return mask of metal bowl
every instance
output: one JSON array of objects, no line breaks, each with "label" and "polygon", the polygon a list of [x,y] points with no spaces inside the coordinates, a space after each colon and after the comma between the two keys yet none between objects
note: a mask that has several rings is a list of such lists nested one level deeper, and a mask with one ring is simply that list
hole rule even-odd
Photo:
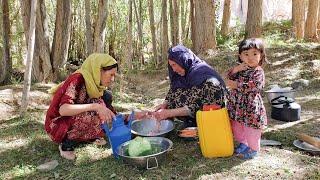
[{"label": "metal bowl", "polygon": [[128,148],[130,141],[128,141],[122,144],[117,148],[117,152],[120,158],[121,159],[125,162],[139,168],[147,169],[151,169],[156,168],[165,160],[166,154],[172,147],[173,145],[172,141],[166,138],[162,137],[143,137],[150,141],[152,147],[158,147],[158,150],[153,154],[145,156],[133,157],[129,156],[128,153]]},{"label": "metal bowl", "polygon": [[[293,145],[300,149],[301,150],[303,150],[309,152],[311,154],[316,155],[320,155],[320,149],[315,147],[312,145],[306,142],[299,140],[294,140],[293,143]],[[320,140],[320,137],[314,137],[319,140]]]},{"label": "metal bowl", "polygon": [[132,122],[131,128],[131,132],[135,135],[147,137],[161,136],[165,136],[166,135],[174,129],[174,125],[172,121],[168,120],[161,120],[161,121],[150,119],[146,119],[144,120],[136,120]]}]

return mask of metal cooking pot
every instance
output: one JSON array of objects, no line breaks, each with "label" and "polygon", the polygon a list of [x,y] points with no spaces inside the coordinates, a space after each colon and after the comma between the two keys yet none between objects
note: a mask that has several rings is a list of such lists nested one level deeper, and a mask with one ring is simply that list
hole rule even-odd
[{"label": "metal cooking pot", "polygon": [[276,90],[278,91],[272,90],[265,91],[267,94],[267,98],[269,103],[271,103],[271,99],[272,100],[280,96],[283,96],[294,99],[295,98],[294,93],[297,91],[293,90],[288,90],[283,89],[279,90]]},{"label": "metal cooking pot", "polygon": [[143,137],[146,138],[150,142],[152,147],[156,146],[158,149],[156,153],[149,155],[146,156],[132,157],[128,155],[128,148],[130,141],[128,141],[122,144],[117,148],[117,152],[120,158],[121,159],[125,162],[134,166],[139,167],[137,168],[150,169],[157,168],[161,162],[162,163],[165,159],[166,153],[171,149],[173,145],[172,141],[166,138],[162,137]]},{"label": "metal cooking pot", "polygon": [[135,135],[147,137],[160,136],[165,136],[174,129],[174,125],[172,121],[170,120],[163,120],[159,121],[154,119],[147,119],[143,120],[136,120],[132,122],[131,128],[131,132]]}]

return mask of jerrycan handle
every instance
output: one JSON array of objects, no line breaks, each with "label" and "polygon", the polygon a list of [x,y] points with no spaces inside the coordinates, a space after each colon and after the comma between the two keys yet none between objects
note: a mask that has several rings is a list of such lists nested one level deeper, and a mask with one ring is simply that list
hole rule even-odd
[{"label": "jerrycan handle", "polygon": [[100,125],[103,130],[108,137],[109,137],[110,132],[109,129],[108,125],[105,123],[104,123]]},{"label": "jerrycan handle", "polygon": [[134,111],[132,111],[128,118],[128,128],[131,129],[131,125],[133,120],[134,120],[134,113],[135,115]]}]

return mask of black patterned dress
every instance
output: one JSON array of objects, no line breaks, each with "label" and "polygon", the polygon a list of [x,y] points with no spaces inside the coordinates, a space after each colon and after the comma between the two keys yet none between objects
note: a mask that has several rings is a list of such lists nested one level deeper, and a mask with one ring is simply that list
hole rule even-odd
[{"label": "black patterned dress", "polygon": [[265,78],[263,69],[259,66],[255,68],[251,68],[247,70],[232,74],[232,69],[228,71],[228,79],[238,82],[238,88],[231,90],[228,96],[228,102],[227,106],[229,111],[230,119],[238,122],[242,125],[253,128],[258,129],[262,129],[267,123],[267,117],[265,108],[263,102],[263,100],[260,93],[264,86],[265,82]]},{"label": "black patterned dress", "polygon": [[219,105],[224,108],[225,104],[225,93],[224,95],[225,90],[224,86],[215,78],[210,78],[198,86],[194,86],[190,88],[182,88],[172,89],[171,87],[165,99],[168,104],[168,108],[171,109],[183,107],[187,107],[189,111],[189,117],[178,117],[185,122],[185,126],[196,126],[196,113],[198,110],[202,110],[203,105],[208,104],[214,104]]}]

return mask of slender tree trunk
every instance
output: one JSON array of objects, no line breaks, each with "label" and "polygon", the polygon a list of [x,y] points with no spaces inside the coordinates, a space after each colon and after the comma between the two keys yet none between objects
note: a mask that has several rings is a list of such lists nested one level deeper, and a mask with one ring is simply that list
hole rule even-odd
[{"label": "slender tree trunk", "polygon": [[133,69],[132,62],[132,0],[128,0],[130,1],[127,3],[129,3],[128,8],[129,6],[128,18],[127,35],[127,50],[125,51],[127,51],[126,55],[127,53],[126,60],[126,64],[128,68],[129,69]]},{"label": "slender tree trunk", "polygon": [[36,16],[36,12],[37,0],[32,0],[31,5],[30,19],[28,41],[27,61],[26,70],[24,76],[24,86],[23,91],[21,104],[20,111],[20,116],[23,116],[25,113],[27,109],[28,105],[29,94],[31,83],[31,75],[32,67],[35,42],[35,32]]},{"label": "slender tree trunk", "polygon": [[[43,82],[43,81],[47,82],[52,80],[52,67],[50,59],[50,54],[49,37],[48,26],[46,17],[46,13],[45,4],[43,0],[38,0],[37,5],[36,16],[36,31],[35,44],[32,67],[32,79],[38,82]],[[26,42],[29,38],[28,36],[30,17],[31,0],[20,0],[23,19],[23,22],[26,39]]]},{"label": "slender tree trunk", "polygon": [[263,0],[248,0],[248,8],[246,24],[246,37],[249,38],[253,37],[256,38],[261,37],[262,31],[262,8]]},{"label": "slender tree trunk", "polygon": [[51,54],[51,58],[53,66],[53,80],[56,81],[58,77],[59,70],[62,66],[66,64],[68,55],[68,51],[70,39],[71,27],[71,0],[57,0],[56,19],[55,25],[55,29],[53,41]]},{"label": "slender tree trunk", "polygon": [[104,51],[105,36],[106,32],[106,27],[107,11],[108,0],[99,0],[98,10],[98,14],[95,25],[94,38],[94,52],[98,52],[103,53]]},{"label": "slender tree trunk", "polygon": [[[319,38],[320,35],[320,6],[319,4],[318,12],[318,16],[317,29],[317,34]],[[319,1],[319,3],[320,3],[320,2]]]},{"label": "slender tree trunk", "polygon": [[86,31],[86,54],[87,56],[93,53],[93,34],[92,30],[91,17],[90,15],[91,13],[90,0],[85,0],[85,15]]},{"label": "slender tree trunk", "polygon": [[153,0],[148,0],[148,3],[149,17],[151,30],[152,42],[153,51],[154,59],[156,66],[159,64],[157,52],[156,41],[155,27],[154,22],[155,24],[154,19]]},{"label": "slender tree trunk", "polygon": [[295,38],[299,40],[304,38],[305,20],[305,5],[304,1],[298,0],[293,0],[292,3],[292,17],[293,33],[295,37]]},{"label": "slender tree trunk", "polygon": [[167,8],[167,0],[162,0],[162,15],[161,13],[162,19],[162,49],[162,62],[166,62],[167,60],[167,53],[169,45],[168,40],[168,25]]},{"label": "slender tree trunk", "polygon": [[305,40],[316,41],[319,37],[318,38],[316,31],[317,33],[317,24],[319,4],[319,0],[309,0],[308,9],[307,17],[306,21],[305,34]]},{"label": "slender tree trunk", "polygon": [[231,16],[231,0],[225,0],[224,2],[223,15],[221,28],[221,32],[222,36],[227,36],[229,32],[230,14]]},{"label": "slender tree trunk", "polygon": [[10,32],[11,26],[10,28],[9,9],[9,4],[8,0],[2,0],[2,22],[3,30],[2,34],[3,40],[3,55],[1,60],[0,58],[0,62],[0,84],[5,84],[9,82],[10,82],[10,80],[12,69],[12,63],[10,55],[10,40],[9,42],[10,36]]},{"label": "slender tree trunk", "polygon": [[174,38],[174,43],[175,45],[179,44],[180,40],[179,33],[179,7],[180,9],[178,0],[173,0],[173,16],[174,14],[173,18],[174,22],[173,21],[174,28],[173,26],[174,31],[173,40]]},{"label": "slender tree trunk", "polygon": [[206,0],[200,1],[202,2],[196,0],[195,2],[194,0],[195,10],[195,34],[196,38],[194,44],[195,49],[195,53],[203,53],[207,52],[207,50],[216,48],[216,35],[215,14],[215,5],[214,1],[210,0]]},{"label": "slender tree trunk", "polygon": [[196,30],[195,19],[195,7],[194,0],[190,0],[190,20],[191,28],[191,32],[192,48],[194,52],[195,50],[195,42],[197,42]]},{"label": "slender tree trunk", "polygon": [[[135,11],[134,10],[137,23],[138,29],[138,43],[137,54],[140,61],[140,65],[141,67],[144,63],[144,59],[142,51],[143,41],[142,27],[143,23],[141,22],[143,22],[142,15],[140,17],[140,13],[138,13],[138,9],[136,4],[136,0],[133,0],[133,3]],[[140,10],[140,3],[139,5],[139,12],[143,10]]]}]

